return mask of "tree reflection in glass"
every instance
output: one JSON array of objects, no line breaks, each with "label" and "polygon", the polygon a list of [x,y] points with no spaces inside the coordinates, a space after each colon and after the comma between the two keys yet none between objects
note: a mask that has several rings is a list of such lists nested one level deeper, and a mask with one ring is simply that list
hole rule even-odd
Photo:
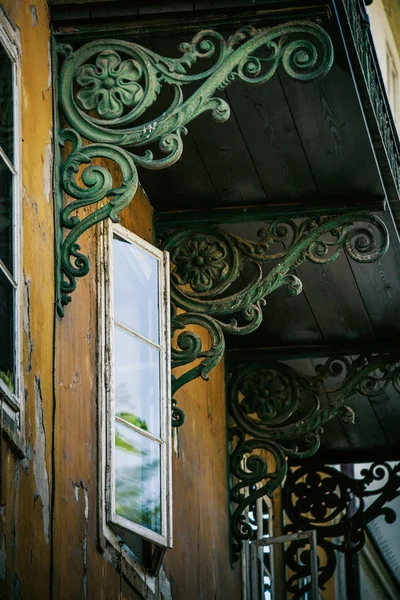
[{"label": "tree reflection in glass", "polygon": [[158,442],[149,439],[123,425],[116,423],[115,438],[115,493],[116,513],[120,516],[146,527],[158,533],[161,533],[161,493],[160,470],[160,446]]}]

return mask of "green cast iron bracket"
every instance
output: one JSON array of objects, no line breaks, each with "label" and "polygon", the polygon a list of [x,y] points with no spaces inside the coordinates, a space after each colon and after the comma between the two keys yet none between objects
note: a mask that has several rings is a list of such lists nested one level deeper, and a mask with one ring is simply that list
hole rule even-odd
[{"label": "green cast iron bracket", "polygon": [[[190,42],[181,43],[181,58],[167,58],[137,44],[120,40],[102,40],[90,42],[75,50],[69,45],[58,45],[58,54],[63,60],[58,80],[59,122],[66,121],[69,126],[57,135],[64,152],[58,151],[59,167],[56,177],[56,297],[58,314],[62,316],[76,286],[76,278],[86,275],[90,268],[89,258],[80,250],[80,238],[89,228],[107,218],[117,221],[119,212],[132,200],[138,185],[137,167],[156,170],[171,167],[180,157],[183,150],[182,136],[186,134],[186,125],[205,111],[210,111],[214,120],[221,123],[229,118],[230,110],[226,101],[214,95],[236,80],[251,84],[261,84],[269,80],[280,66],[293,79],[304,82],[314,81],[328,73],[333,63],[333,47],[329,36],[319,25],[308,21],[296,21],[264,29],[245,27],[226,39],[214,30],[199,31]],[[173,102],[157,117],[141,125],[138,120],[145,119],[147,110],[155,104],[164,84],[173,90]],[[157,159],[149,148],[141,154],[132,153],[132,148],[143,148],[156,142],[165,157]],[[197,89],[185,98],[183,88],[189,84],[197,84]],[[191,72],[192,66],[207,61],[207,67],[199,72]],[[119,182],[114,181],[109,164],[120,173]]]},{"label": "green cast iron bracket", "polygon": [[[206,380],[210,372],[219,362],[225,350],[224,334],[243,335],[253,332],[261,323],[263,316],[262,310],[268,296],[282,286],[287,286],[292,296],[302,292],[302,283],[294,272],[304,262],[323,264],[333,262],[344,250],[351,259],[363,264],[377,261],[388,250],[389,240],[387,228],[380,218],[366,211],[360,211],[342,215],[297,219],[275,220],[259,232],[257,241],[250,241],[221,228],[201,226],[176,230],[164,240],[162,247],[170,252],[173,269],[171,274],[172,330],[173,337],[181,328],[186,330],[178,335],[172,349],[172,369],[198,361],[196,365],[177,378],[173,378],[172,387],[173,396],[187,382],[200,376]],[[197,333],[184,329],[190,324],[202,327],[209,334],[210,344],[206,350]],[[178,427],[183,423],[184,415],[173,400],[173,424]]]},{"label": "green cast iron bracket", "polygon": [[[315,366],[315,375],[307,375],[292,368],[287,364],[270,360],[255,364],[241,365],[232,374],[228,390],[228,408],[231,418],[231,425],[229,431],[231,441],[230,472],[233,479],[231,488],[232,516],[231,527],[233,558],[238,559],[242,542],[252,538],[253,530],[248,520],[248,511],[252,511],[258,498],[267,495],[271,497],[274,491],[281,486],[287,472],[287,457],[305,458],[313,455],[318,449],[324,424],[337,415],[346,423],[354,423],[355,414],[346,404],[357,393],[369,398],[378,397],[390,384],[400,395],[400,355],[382,354],[348,358],[344,357],[329,358]],[[266,453],[272,461],[268,464]]]}]

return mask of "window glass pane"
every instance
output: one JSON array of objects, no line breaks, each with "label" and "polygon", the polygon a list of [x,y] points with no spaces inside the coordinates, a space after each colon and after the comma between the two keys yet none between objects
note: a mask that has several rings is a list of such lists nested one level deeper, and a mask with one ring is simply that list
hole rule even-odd
[{"label": "window glass pane", "polygon": [[8,54],[0,43],[0,144],[2,148],[6,153],[11,162],[14,162],[13,149],[13,65]]},{"label": "window glass pane", "polygon": [[158,297],[158,259],[141,249],[119,238],[114,238],[114,297],[115,319],[154,342],[159,344],[159,320]]},{"label": "window glass pane", "polygon": [[14,325],[13,321],[14,295],[14,289],[2,272],[0,272],[0,327],[1,333],[0,356],[0,377],[12,392],[14,391],[14,337],[13,333]]},{"label": "window glass pane", "polygon": [[119,327],[115,326],[114,360],[115,364],[115,410],[117,415],[158,437],[160,436],[160,353],[158,349],[151,346],[144,341],[125,331]]},{"label": "window glass pane", "polygon": [[0,157],[0,258],[12,274],[13,272],[12,234],[12,210],[13,188],[13,176],[8,168]]},{"label": "window glass pane", "polygon": [[161,480],[160,445],[140,434],[116,422],[115,437],[115,498],[116,514],[159,533],[161,532]]}]

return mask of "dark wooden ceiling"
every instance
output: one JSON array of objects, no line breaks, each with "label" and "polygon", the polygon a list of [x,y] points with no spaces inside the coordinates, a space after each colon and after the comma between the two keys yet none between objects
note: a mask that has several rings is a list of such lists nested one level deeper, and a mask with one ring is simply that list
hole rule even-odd
[{"label": "dark wooden ceiling", "polygon": [[[385,193],[341,37],[334,19],[323,23],[330,34],[335,48],[335,63],[330,73],[321,81],[305,84],[294,81],[281,71],[265,84],[257,86],[234,83],[220,95],[228,101],[232,111],[229,121],[223,124],[214,123],[209,114],[204,114],[188,125],[189,133],[184,140],[184,153],[179,162],[170,168],[156,173],[144,170],[140,174],[141,181],[157,211],[164,211],[272,204],[291,202],[333,206],[338,203],[367,205],[372,201],[384,197]],[[167,38],[154,36],[142,42],[164,56],[179,56],[177,49],[183,38],[181,34]],[[231,29],[226,29],[227,34],[233,33]]]}]

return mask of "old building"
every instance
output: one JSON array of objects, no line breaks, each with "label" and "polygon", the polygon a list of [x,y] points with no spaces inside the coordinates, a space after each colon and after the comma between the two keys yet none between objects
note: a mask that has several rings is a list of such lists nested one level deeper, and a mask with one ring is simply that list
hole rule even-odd
[{"label": "old building", "polygon": [[299,598],[338,600],[400,598],[400,571],[396,514],[400,483],[400,345],[400,198],[399,91],[400,7],[396,0],[332,0],[311,3],[304,0],[140,2],[124,0],[0,0],[1,319],[3,340],[0,356],[1,431],[0,597],[6,599],[246,600]]}]

